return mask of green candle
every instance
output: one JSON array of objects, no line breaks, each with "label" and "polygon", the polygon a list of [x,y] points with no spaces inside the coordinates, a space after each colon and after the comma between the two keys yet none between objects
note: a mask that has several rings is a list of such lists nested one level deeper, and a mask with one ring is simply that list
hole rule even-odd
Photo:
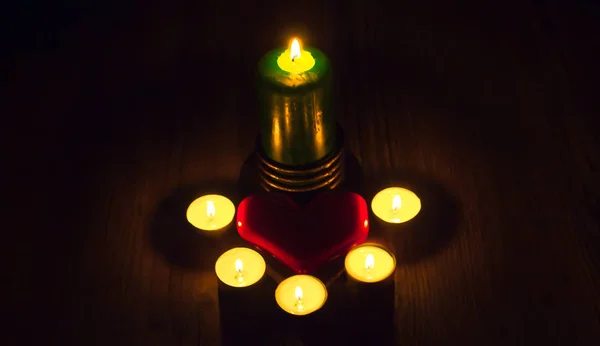
[{"label": "green candle", "polygon": [[322,159],[332,152],[335,147],[336,124],[331,110],[331,71],[329,61],[321,51],[311,47],[301,48],[299,43],[295,38],[288,49],[282,48],[273,50],[264,55],[259,64],[259,83],[261,142],[263,151],[269,159],[286,166],[298,166],[309,165]]}]

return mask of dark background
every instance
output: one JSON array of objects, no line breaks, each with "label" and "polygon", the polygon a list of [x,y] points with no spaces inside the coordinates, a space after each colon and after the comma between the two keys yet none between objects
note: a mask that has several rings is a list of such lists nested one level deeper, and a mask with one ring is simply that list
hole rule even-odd
[{"label": "dark background", "polygon": [[442,250],[411,264],[400,263],[396,273],[398,336],[404,345],[518,345],[523,344],[600,345],[600,258],[598,146],[599,4],[592,1],[515,1],[511,2],[381,1],[150,1],[58,2],[18,2],[2,5],[3,51],[3,120],[2,132],[7,210],[3,228],[7,284],[5,345],[30,344],[38,338],[46,344],[79,345],[218,345],[216,279],[211,269],[184,270],[168,263],[147,244],[148,223],[161,200],[178,187],[209,180],[235,181],[257,133],[254,68],[261,55],[296,34],[330,56],[335,71],[337,116],[345,131],[348,144],[363,165],[367,181],[405,170],[436,180],[451,192],[460,205],[458,232]]}]

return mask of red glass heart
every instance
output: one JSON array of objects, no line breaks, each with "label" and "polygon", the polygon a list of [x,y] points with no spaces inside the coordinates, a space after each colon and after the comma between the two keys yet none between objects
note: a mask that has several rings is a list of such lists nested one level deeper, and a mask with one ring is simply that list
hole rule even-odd
[{"label": "red glass heart", "polygon": [[366,201],[359,194],[348,192],[327,192],[316,197],[309,204],[303,207],[298,205],[288,195],[277,193],[269,193],[247,197],[239,204],[237,212],[237,224],[238,232],[243,239],[267,251],[297,273],[311,272],[330,259],[343,253],[353,246],[365,242],[369,231],[368,211]]}]

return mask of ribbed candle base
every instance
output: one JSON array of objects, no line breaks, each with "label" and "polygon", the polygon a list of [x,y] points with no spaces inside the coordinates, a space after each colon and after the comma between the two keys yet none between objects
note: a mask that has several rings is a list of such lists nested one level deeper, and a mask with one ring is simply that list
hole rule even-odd
[{"label": "ribbed candle base", "polygon": [[257,147],[257,152],[260,181],[262,188],[267,191],[275,191],[289,193],[306,193],[330,190],[339,186],[344,178],[343,136],[341,128],[337,126],[337,142],[332,152],[323,159],[309,165],[297,166],[289,166],[278,163],[268,158],[262,151],[260,144]]}]

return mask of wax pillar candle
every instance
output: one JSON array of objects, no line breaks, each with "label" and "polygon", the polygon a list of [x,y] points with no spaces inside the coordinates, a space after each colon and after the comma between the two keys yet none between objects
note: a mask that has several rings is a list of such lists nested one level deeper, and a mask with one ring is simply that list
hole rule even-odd
[{"label": "wax pillar candle", "polygon": [[270,316],[267,310],[270,305],[271,295],[276,285],[266,274],[266,263],[262,256],[252,249],[240,247],[228,250],[219,257],[215,265],[215,271],[218,278],[218,297],[220,317],[222,345],[237,345],[247,343],[251,341],[258,342],[264,339]]},{"label": "wax pillar candle", "polygon": [[346,270],[347,287],[350,294],[352,308],[355,312],[351,323],[357,332],[356,337],[361,343],[377,345],[389,345],[393,344],[395,332],[395,312],[394,308],[395,296],[394,272],[396,267],[395,257],[389,250],[379,244],[367,243],[353,248],[346,256],[344,265]]},{"label": "wax pillar candle", "polygon": [[281,337],[285,340],[296,340],[306,345],[313,345],[322,335],[320,328],[325,322],[327,315],[323,313],[328,294],[326,286],[318,278],[308,275],[295,275],[284,280],[279,284],[275,292],[275,300],[280,310],[279,316],[278,320],[281,322],[283,335]]},{"label": "wax pillar candle", "polygon": [[258,65],[259,77],[260,126],[261,147],[267,157],[277,163],[290,166],[299,166],[311,164],[323,158],[335,149],[336,125],[331,106],[331,71],[329,61],[320,50],[310,47],[305,47],[295,38],[287,49],[283,48],[272,50],[262,57]]}]

